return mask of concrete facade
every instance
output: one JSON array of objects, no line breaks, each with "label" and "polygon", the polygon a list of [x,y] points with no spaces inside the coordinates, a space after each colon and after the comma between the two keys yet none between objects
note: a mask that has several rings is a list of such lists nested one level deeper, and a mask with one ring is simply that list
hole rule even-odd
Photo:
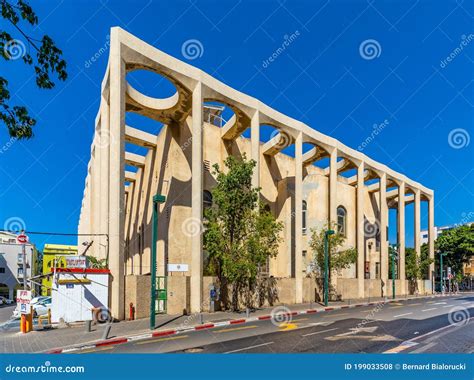
[{"label": "concrete facade", "polygon": [[[216,162],[221,168],[228,154],[240,157],[244,154],[258,163],[251,182],[261,188],[261,199],[284,225],[278,256],[269,262],[268,274],[276,279],[279,303],[298,303],[315,300],[315,282],[306,271],[311,258],[309,243],[311,228],[324,226],[328,221],[337,223],[343,213],[347,247],[356,247],[358,252],[357,264],[333,276],[333,284],[343,298],[362,298],[374,289],[374,296],[387,295],[389,290],[387,229],[389,208],[397,209],[400,253],[399,290],[405,294],[407,287],[403,268],[405,245],[405,206],[412,202],[415,206],[415,237],[420,235],[420,201],[429,201],[430,257],[434,257],[434,195],[433,191],[378,162],[301,122],[282,114],[261,102],[228,86],[200,70],[149,45],[119,28],[112,28],[109,64],[102,85],[101,104],[97,117],[79,224],[79,246],[89,238],[83,234],[95,234],[99,244],[93,244],[89,253],[101,258],[107,257],[112,275],[111,296],[111,310],[114,317],[122,320],[131,301],[139,314],[147,316],[145,296],[149,301],[150,281],[141,279],[150,275],[152,231],[153,195],[160,194],[166,196],[166,202],[159,205],[158,221],[157,266],[158,274],[168,278],[168,313],[198,312],[207,308],[206,294],[211,280],[203,275],[205,260],[202,245],[203,192],[211,190],[215,183],[211,168]],[[165,77],[176,86],[176,94],[166,99],[153,98],[139,92],[128,83],[126,74],[135,70],[149,70]],[[130,111],[164,123],[159,135],[154,135],[125,124],[125,115]],[[203,117],[206,102],[218,102],[230,108],[234,114],[223,126]],[[148,150],[144,156],[125,150],[125,143],[137,145]],[[168,272],[166,264],[188,264],[188,272]],[[275,131],[269,141],[261,141],[260,132],[262,127],[271,127]],[[280,151],[294,144],[294,158]],[[250,130],[250,139],[242,136],[245,130]],[[316,164],[328,161],[327,168]],[[125,166],[134,166],[134,172]]]}]

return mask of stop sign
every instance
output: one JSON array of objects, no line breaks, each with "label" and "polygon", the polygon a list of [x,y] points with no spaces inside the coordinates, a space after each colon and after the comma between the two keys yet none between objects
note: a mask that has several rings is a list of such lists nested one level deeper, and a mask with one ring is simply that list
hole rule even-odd
[{"label": "stop sign", "polygon": [[28,241],[28,239],[27,235],[23,234],[21,234],[17,236],[17,242],[20,244],[26,244]]}]

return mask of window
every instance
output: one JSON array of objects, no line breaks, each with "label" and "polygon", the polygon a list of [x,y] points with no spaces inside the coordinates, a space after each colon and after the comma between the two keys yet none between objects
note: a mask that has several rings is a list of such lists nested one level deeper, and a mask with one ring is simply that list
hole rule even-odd
[{"label": "window", "polygon": [[303,199],[302,206],[302,231],[303,235],[306,235],[307,231],[307,202],[304,200]]},{"label": "window", "polygon": [[23,268],[18,268],[18,276],[22,276],[23,274]]},{"label": "window", "polygon": [[212,195],[210,191],[206,190],[204,190],[203,193],[203,208],[204,210],[208,208],[212,207],[213,201]]},{"label": "window", "polygon": [[337,209],[337,223],[338,233],[345,237],[346,235],[346,215],[347,213],[345,208],[341,206],[340,205]]},{"label": "window", "polygon": [[5,273],[5,267],[0,267],[0,274]]}]

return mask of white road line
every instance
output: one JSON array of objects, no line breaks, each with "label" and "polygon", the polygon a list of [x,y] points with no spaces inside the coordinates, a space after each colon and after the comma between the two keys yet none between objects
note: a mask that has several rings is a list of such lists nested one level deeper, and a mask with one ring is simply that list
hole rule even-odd
[{"label": "white road line", "polygon": [[410,313],[406,313],[394,316],[394,318],[400,317],[408,315],[413,314],[411,311]]},{"label": "white road line", "polygon": [[421,311],[423,312],[435,310],[438,308],[429,308],[431,309],[425,309]]},{"label": "white road line", "polygon": [[331,331],[337,330],[339,328],[331,328],[333,329],[329,329],[316,332],[306,334],[302,335],[303,337],[319,334]]},{"label": "white road line", "polygon": [[472,302],[473,301],[468,301],[466,302],[460,303],[464,305],[465,304],[471,304]]},{"label": "white road line", "polygon": [[227,354],[237,352],[243,351],[255,348],[269,345],[275,343],[273,342],[267,342],[262,344],[251,346],[239,349],[226,352],[224,353]]},{"label": "white road line", "polygon": [[443,308],[452,307],[454,307],[454,305],[445,305],[447,306],[443,306]]}]

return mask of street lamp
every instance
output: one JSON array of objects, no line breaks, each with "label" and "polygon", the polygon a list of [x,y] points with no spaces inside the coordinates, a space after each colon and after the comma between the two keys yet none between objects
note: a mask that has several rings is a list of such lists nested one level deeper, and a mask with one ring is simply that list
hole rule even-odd
[{"label": "street lamp", "polygon": [[391,245],[390,248],[391,267],[392,277],[392,298],[395,299],[396,297],[396,285],[395,281],[396,275],[396,268],[395,264],[397,257],[398,259],[398,254],[395,247],[397,247]]},{"label": "street lamp", "polygon": [[443,273],[443,256],[446,256],[447,254],[448,253],[444,253],[440,252],[440,288],[441,293],[444,294],[444,290]]},{"label": "street lamp", "polygon": [[329,236],[335,234],[334,230],[329,229],[325,232],[324,243],[324,266],[325,264],[324,271],[324,306],[328,306],[329,283],[329,254],[328,250],[329,242]]}]

